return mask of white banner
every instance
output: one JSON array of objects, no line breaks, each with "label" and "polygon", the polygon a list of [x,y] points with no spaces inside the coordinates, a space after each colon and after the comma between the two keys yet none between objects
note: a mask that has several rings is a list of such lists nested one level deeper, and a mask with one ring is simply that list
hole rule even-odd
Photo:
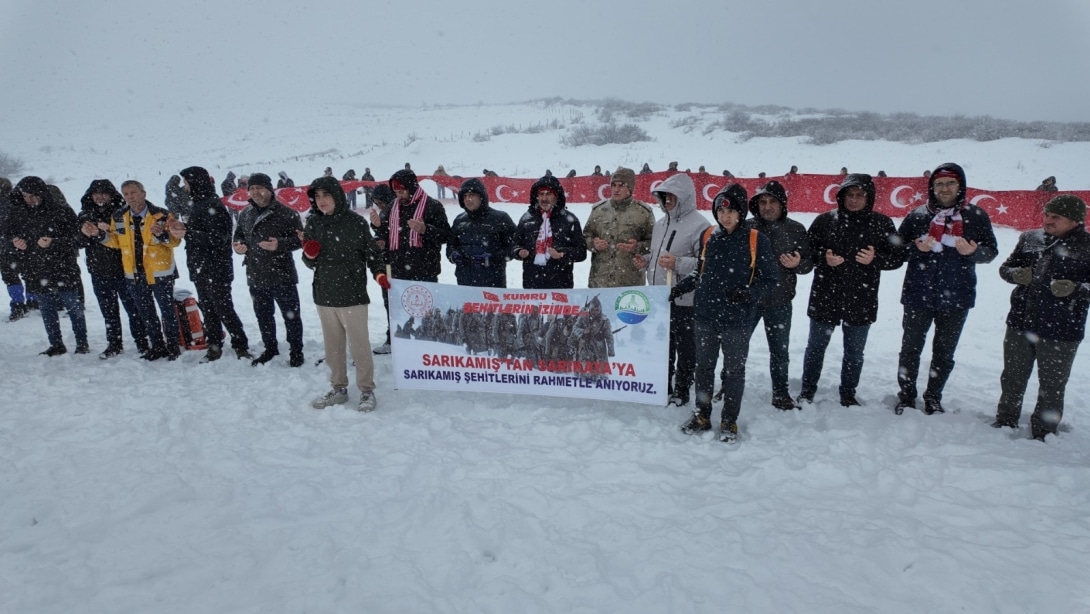
[{"label": "white banner", "polygon": [[666,286],[547,290],[531,290],[472,287],[391,279],[390,304],[394,385],[398,388],[526,394],[611,400],[663,405],[667,402],[669,311]]}]

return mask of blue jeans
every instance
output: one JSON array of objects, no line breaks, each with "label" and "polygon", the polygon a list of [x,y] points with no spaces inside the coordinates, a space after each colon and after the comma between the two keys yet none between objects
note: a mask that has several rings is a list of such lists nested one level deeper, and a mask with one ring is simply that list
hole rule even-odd
[{"label": "blue jeans", "polygon": [[279,306],[285,325],[289,347],[294,351],[301,351],[303,347],[303,329],[300,313],[300,300],[295,283],[280,286],[260,288],[251,286],[249,289],[265,351],[278,351],[277,329],[275,317],[275,307]]},{"label": "blue jeans", "polygon": [[792,306],[790,302],[784,305],[760,307],[758,311],[759,321],[763,318],[765,335],[768,343],[770,363],[769,367],[773,393],[773,397],[789,396],[788,378],[789,358],[789,346],[792,317]]},{"label": "blue jeans", "polygon": [[[864,358],[864,350],[870,325],[854,325],[842,324],[844,350],[839,391],[841,395],[855,394],[861,375]],[[817,390],[817,385],[822,371],[825,353],[832,335],[837,325],[824,323],[811,319],[811,323],[807,347],[805,351],[802,384],[802,391],[812,393]]]},{"label": "blue jeans", "polygon": [[[128,288],[142,319],[152,348],[176,347],[178,345],[179,325],[173,297],[174,279],[160,279],[154,284],[150,285],[143,279],[126,279]],[[157,303],[162,316],[162,322],[156,312]]]},{"label": "blue jeans", "polygon": [[59,291],[55,289],[42,289],[37,295],[39,306],[48,340],[51,346],[64,346],[63,339],[60,327],[58,311],[59,305],[63,304],[68,314],[76,340],[77,347],[88,347],[88,337],[83,304],[80,299],[78,291],[74,290]]},{"label": "blue jeans", "polygon": [[745,385],[745,370],[750,340],[753,330],[752,326],[734,327],[727,327],[713,321],[701,319],[694,319],[696,367],[695,371],[696,387],[695,405],[698,412],[706,418],[710,419],[712,407],[712,397],[714,392],[715,366],[721,351],[724,359],[724,402],[721,421],[736,422],[740,412],[740,408]]},{"label": "blue jeans", "polygon": [[147,349],[146,332],[145,323],[138,310],[135,301],[131,296],[124,277],[114,278],[92,275],[93,290],[105,322],[107,345],[113,347],[119,347],[123,346],[122,329],[118,299],[128,315],[129,329],[139,349]]},{"label": "blue jeans", "polygon": [[932,346],[932,354],[927,387],[923,395],[925,400],[941,401],[943,390],[955,364],[954,355],[969,310],[938,311],[905,306],[903,320],[903,335],[897,374],[901,401],[915,401],[917,394],[917,380],[921,355],[928,332],[934,322],[935,331]]}]

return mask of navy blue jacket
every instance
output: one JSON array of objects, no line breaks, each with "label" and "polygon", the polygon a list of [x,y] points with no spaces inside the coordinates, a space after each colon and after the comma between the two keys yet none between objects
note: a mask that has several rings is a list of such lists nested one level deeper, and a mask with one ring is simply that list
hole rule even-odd
[{"label": "navy blue jacket", "polygon": [[490,208],[485,187],[479,179],[469,179],[461,187],[458,193],[459,204],[465,209],[464,198],[469,193],[477,193],[482,199],[481,205],[474,211],[465,211],[457,216],[452,224],[451,237],[447,244],[446,251],[447,258],[456,265],[455,273],[458,285],[507,288],[506,266],[513,245],[514,223],[508,213]]},{"label": "navy blue jacket", "polygon": [[[728,233],[721,226],[712,233],[703,251],[703,262],[691,273],[676,284],[674,293],[686,293],[695,289],[693,314],[695,319],[712,321],[722,328],[752,327],[756,321],[759,302],[776,291],[779,283],[779,272],[769,238],[757,231],[757,249],[755,266],[751,270],[750,229],[741,224],[734,232]],[[737,299],[729,300],[728,296],[749,289],[749,299],[738,303]]]},{"label": "navy blue jacket", "polygon": [[978,243],[977,251],[968,256],[962,256],[953,246],[943,246],[942,251],[921,252],[914,244],[915,240],[928,234],[932,220],[939,210],[932,186],[934,174],[929,183],[929,203],[916,208],[905,217],[898,231],[904,246],[907,264],[902,291],[901,303],[906,306],[937,311],[967,310],[975,305],[976,291],[975,264],[989,264],[998,254],[997,243],[988,214],[978,207],[965,202],[965,174],[959,165],[948,163],[940,166],[936,171],[947,169],[958,174],[961,187],[956,204],[960,210],[963,228],[962,238]]}]

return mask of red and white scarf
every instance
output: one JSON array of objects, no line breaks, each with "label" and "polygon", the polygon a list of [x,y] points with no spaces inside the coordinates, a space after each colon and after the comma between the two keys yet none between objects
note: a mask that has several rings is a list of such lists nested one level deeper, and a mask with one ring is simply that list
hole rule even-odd
[{"label": "red and white scarf", "polygon": [[958,238],[963,237],[963,220],[959,207],[938,210],[931,222],[928,234],[936,240],[930,251],[941,252],[944,246],[954,247]]},{"label": "red and white scarf", "polygon": [[[400,246],[400,210],[402,202],[399,198],[391,207],[388,221],[390,230],[388,246],[391,251],[397,251]],[[419,186],[409,202],[410,205],[416,205],[411,219],[422,220],[428,196]],[[410,230],[410,247],[417,248],[422,246],[421,234],[414,230]]]},{"label": "red and white scarf", "polygon": [[538,236],[535,245],[535,250],[534,265],[543,266],[547,264],[549,257],[549,250],[553,244],[553,238],[550,221],[549,212],[542,212],[542,221]]}]

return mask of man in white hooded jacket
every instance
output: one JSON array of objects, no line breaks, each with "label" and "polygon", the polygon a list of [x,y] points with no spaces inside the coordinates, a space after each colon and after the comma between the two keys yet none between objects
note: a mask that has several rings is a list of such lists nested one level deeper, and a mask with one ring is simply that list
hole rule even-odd
[{"label": "man in white hooded jacket", "polygon": [[[664,215],[658,218],[653,228],[649,255],[634,258],[637,267],[645,270],[648,285],[673,285],[697,268],[704,232],[712,227],[706,216],[697,211],[695,186],[688,174],[680,173],[668,177],[653,193]],[[690,292],[671,301],[669,355],[669,405],[688,406],[695,367],[695,345],[693,327],[693,308],[694,292]]]}]

